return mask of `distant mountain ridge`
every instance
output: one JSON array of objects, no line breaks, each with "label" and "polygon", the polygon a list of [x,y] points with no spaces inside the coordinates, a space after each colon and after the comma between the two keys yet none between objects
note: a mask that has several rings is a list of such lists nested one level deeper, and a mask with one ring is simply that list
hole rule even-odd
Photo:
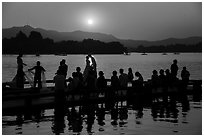
[{"label": "distant mountain ridge", "polygon": [[170,38],[162,40],[155,41],[141,40],[121,39],[119,39],[114,36],[110,34],[97,33],[93,32],[76,31],[70,32],[60,32],[53,30],[47,30],[40,28],[34,28],[28,25],[24,25],[26,26],[19,27],[15,27],[2,29],[2,38],[8,38],[15,37],[18,32],[21,31],[27,35],[28,36],[29,35],[31,31],[35,31],[40,32],[44,39],[45,38],[50,38],[54,40],[55,41],[68,41],[66,40],[83,41],[81,40],[86,39],[90,38],[95,40],[99,40],[104,42],[108,42],[117,41],[121,43],[126,47],[130,49],[132,48],[136,48],[141,45],[145,46],[143,47],[150,46],[168,45],[175,44],[182,44],[189,45],[198,43],[202,41],[202,37],[194,36],[196,37],[180,38]]}]

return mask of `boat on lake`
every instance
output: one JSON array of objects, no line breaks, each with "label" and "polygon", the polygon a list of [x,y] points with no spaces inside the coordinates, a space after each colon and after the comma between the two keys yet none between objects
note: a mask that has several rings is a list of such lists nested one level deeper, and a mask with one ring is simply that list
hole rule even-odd
[{"label": "boat on lake", "polygon": [[130,55],[132,54],[128,52],[124,52],[124,55]]},{"label": "boat on lake", "polygon": [[143,55],[147,55],[147,53],[143,52],[145,53],[140,54]]}]

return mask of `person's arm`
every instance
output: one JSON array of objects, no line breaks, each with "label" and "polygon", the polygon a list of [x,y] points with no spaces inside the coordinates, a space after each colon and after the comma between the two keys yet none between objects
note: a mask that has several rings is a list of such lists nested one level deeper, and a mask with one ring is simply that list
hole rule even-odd
[{"label": "person's arm", "polygon": [[27,64],[23,63],[24,66],[27,66]]},{"label": "person's arm", "polygon": [[28,69],[28,71],[30,71],[34,69],[35,69],[35,65],[33,68]]},{"label": "person's arm", "polygon": [[41,70],[45,72],[46,71],[41,65]]}]

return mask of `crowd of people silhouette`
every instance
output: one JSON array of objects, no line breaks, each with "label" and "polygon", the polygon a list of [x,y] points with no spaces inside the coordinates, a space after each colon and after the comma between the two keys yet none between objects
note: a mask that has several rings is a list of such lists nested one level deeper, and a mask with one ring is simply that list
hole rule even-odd
[{"label": "crowd of people silhouette", "polygon": [[[87,55],[85,61],[86,61],[86,65],[84,70],[82,74],[81,69],[82,68],[78,67],[76,68],[76,72],[72,72],[72,77],[69,77],[67,81],[66,80],[67,76],[68,66],[65,59],[62,59],[62,60],[54,78],[55,88],[57,90],[66,90],[66,89],[70,90],[74,90],[82,88],[87,89],[93,90],[96,89],[100,90],[106,88],[107,86],[107,82],[103,71],[99,71],[98,76],[97,78],[97,64],[95,59],[91,54]],[[113,89],[120,88],[126,88],[128,87],[128,83],[132,83],[132,87],[138,88],[142,88],[144,81],[142,76],[139,71],[135,72],[135,78],[132,71],[132,68],[128,68],[128,74],[124,73],[124,69],[120,68],[119,71],[120,75],[118,77],[116,69],[112,73],[111,80],[111,84],[110,84]],[[152,88],[165,87],[174,85],[178,80],[177,76],[178,70],[177,60],[176,59],[174,59],[169,71],[169,69],[163,70],[162,68],[159,72],[159,76],[157,70],[153,70],[152,73],[151,82]],[[16,86],[19,88],[23,88],[24,83],[25,79],[24,77],[25,73],[23,71],[23,65],[27,65],[23,62],[21,53],[17,58],[17,62],[18,66],[16,78]],[[28,69],[28,71],[35,70],[34,81],[34,86],[35,88],[37,83],[38,84],[38,88],[42,88],[41,73],[46,71],[45,70],[41,65],[40,67],[40,61],[37,61],[37,65],[30,69]],[[186,67],[183,67],[183,69],[181,73],[182,83],[185,88],[187,85],[189,80],[190,74]],[[67,86],[67,82],[68,80],[69,84]]]},{"label": "crowd of people silhouette", "polygon": [[[177,123],[178,111],[176,105],[176,100],[181,101],[182,105],[182,111],[188,111],[189,107],[189,103],[186,94],[176,95],[167,95],[162,93],[162,95],[156,97],[152,96],[149,103],[149,98],[145,92],[144,80],[140,72],[133,73],[132,68],[128,68],[128,74],[124,73],[124,69],[119,69],[119,76],[116,74],[118,73],[115,69],[112,73],[110,81],[110,87],[111,91],[124,90],[128,88],[128,83],[132,83],[132,87],[128,94],[127,105],[123,106],[123,101],[116,100],[117,96],[116,96],[115,92],[108,92],[106,96],[111,99],[101,104],[84,104],[79,106],[78,111],[76,106],[66,107],[66,103],[67,91],[70,94],[80,92],[81,88],[87,92],[94,91],[99,94],[103,92],[107,89],[108,84],[103,71],[99,71],[97,76],[97,66],[96,61],[92,55],[87,55],[85,61],[86,59],[86,67],[82,73],[80,67],[76,67],[76,71],[72,72],[72,76],[67,79],[68,65],[66,64],[66,60],[63,59],[60,63],[60,65],[53,79],[55,86],[55,94],[54,117],[52,129],[53,133],[58,134],[63,133],[66,126],[64,117],[67,116],[68,124],[68,130],[71,130],[75,133],[80,134],[83,128],[83,117],[87,114],[86,121],[87,126],[86,129],[88,134],[93,134],[93,127],[95,116],[99,126],[101,126],[98,131],[104,131],[103,127],[106,123],[104,122],[105,118],[105,111],[110,111],[111,119],[111,125],[114,127],[119,126],[123,126],[128,117],[128,107],[131,106],[136,112],[135,114],[136,124],[140,124],[140,120],[143,115],[143,108],[146,106],[151,105],[152,118],[156,121],[160,118],[165,118],[169,120],[168,118],[175,118],[171,121],[167,121],[170,122]],[[153,73],[150,82],[151,90],[159,90],[161,87],[165,93],[168,87],[172,87],[176,86],[177,82],[181,82],[182,88],[182,89],[186,90],[190,75],[189,71],[184,66],[181,72],[181,81],[177,77],[178,71],[177,60],[174,60],[170,68],[165,70],[159,69],[159,75],[156,69],[151,72]],[[42,88],[41,79],[41,73],[46,70],[40,65],[40,61],[37,61],[37,65],[30,69],[28,71],[35,70],[34,83],[34,87],[38,84],[38,88]],[[17,57],[18,68],[17,73],[17,80],[20,86],[17,87],[22,88],[23,82],[22,78],[25,74],[23,71],[23,65],[25,66],[22,59],[21,60],[22,54]],[[36,113],[43,113],[41,111],[32,110]],[[21,115],[19,115],[17,120],[21,119]],[[158,100],[162,98],[162,102]],[[37,115],[38,119],[41,118]]]}]

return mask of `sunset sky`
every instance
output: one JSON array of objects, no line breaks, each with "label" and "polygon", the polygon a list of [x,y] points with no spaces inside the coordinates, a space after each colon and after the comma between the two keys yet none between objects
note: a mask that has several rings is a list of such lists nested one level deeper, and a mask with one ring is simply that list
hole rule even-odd
[{"label": "sunset sky", "polygon": [[202,2],[172,2],[174,3],[166,2],[161,3],[155,2],[134,2],[130,3],[122,2],[114,2],[110,3],[106,2],[100,3],[99,2],[93,3],[88,2],[86,3],[81,2],[75,3],[68,2],[42,3],[39,2],[37,3],[26,2],[22,3],[19,2],[15,3],[12,2],[8,3],[4,2],[2,5],[2,28],[9,28],[14,26],[18,26],[31,25],[32,27],[36,27],[50,30],[54,30],[62,32],[69,32],[79,30],[83,31],[96,32],[111,34],[118,38],[124,39],[147,40],[159,40],[167,38],[183,38],[193,36],[202,36]]}]

